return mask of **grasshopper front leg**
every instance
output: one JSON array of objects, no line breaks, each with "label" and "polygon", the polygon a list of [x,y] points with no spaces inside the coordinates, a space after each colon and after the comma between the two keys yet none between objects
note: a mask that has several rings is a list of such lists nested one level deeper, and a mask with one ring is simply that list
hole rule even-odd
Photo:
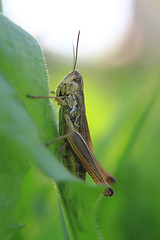
[{"label": "grasshopper front leg", "polygon": [[[50,98],[55,99],[58,103],[58,104],[62,106],[66,106],[67,105],[65,101],[64,100],[63,101],[64,97],[60,98],[62,97],[58,97],[54,96],[56,97],[52,96],[35,96],[28,94],[27,97],[30,98],[36,99],[39,98]],[[50,91],[50,92],[55,94],[55,92],[54,91]]]}]

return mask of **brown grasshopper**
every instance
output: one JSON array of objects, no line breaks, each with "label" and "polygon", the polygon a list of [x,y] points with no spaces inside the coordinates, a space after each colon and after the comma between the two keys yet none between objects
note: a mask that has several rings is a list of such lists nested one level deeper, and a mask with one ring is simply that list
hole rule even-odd
[{"label": "brown grasshopper", "polygon": [[83,80],[81,75],[76,69],[75,71],[77,61],[78,51],[78,45],[79,41],[80,31],[79,31],[77,39],[76,52],[74,55],[74,62],[73,71],[66,76],[64,78],[59,84],[56,91],[57,92],[51,91],[49,92],[57,95],[55,97],[51,96],[34,96],[28,95],[28,97],[35,98],[54,98],[60,106],[59,115],[59,131],[60,137],[52,141],[46,145],[48,146],[58,140],[63,140],[63,143],[59,153],[61,153],[63,164],[75,175],[85,180],[86,170],[94,181],[98,184],[106,184],[107,188],[104,193],[105,196],[113,196],[113,189],[107,184],[111,184],[115,183],[115,179],[106,172],[102,167],[93,154],[93,148],[89,130],[85,110],[84,98],[83,85]]}]

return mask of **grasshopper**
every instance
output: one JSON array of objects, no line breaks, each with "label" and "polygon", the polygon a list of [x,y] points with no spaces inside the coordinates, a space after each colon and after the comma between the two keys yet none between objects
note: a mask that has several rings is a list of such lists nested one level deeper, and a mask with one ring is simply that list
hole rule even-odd
[{"label": "grasshopper", "polygon": [[96,184],[104,184],[108,186],[104,193],[105,196],[113,196],[113,189],[107,184],[111,184],[115,183],[115,179],[106,172],[102,167],[93,154],[93,148],[88,125],[85,110],[84,96],[83,87],[83,80],[81,75],[76,69],[80,31],[78,33],[76,49],[76,55],[74,52],[74,63],[72,72],[65,76],[63,80],[59,84],[55,92],[53,91],[49,92],[57,96],[35,96],[27,95],[28,97],[35,98],[54,98],[60,106],[59,113],[59,137],[46,144],[48,146],[58,140],[63,141],[62,145],[59,151],[59,156],[61,153],[63,163],[73,174],[85,180],[86,170],[92,178]]}]

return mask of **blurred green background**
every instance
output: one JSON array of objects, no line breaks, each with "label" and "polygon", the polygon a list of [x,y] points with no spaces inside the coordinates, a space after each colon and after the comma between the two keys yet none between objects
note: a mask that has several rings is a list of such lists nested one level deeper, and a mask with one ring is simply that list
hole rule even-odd
[{"label": "blurred green background", "polygon": [[[148,1],[141,1],[141,3],[136,5],[134,25],[131,27],[129,36],[125,40],[116,53],[108,57],[105,54],[94,61],[88,62],[78,60],[77,68],[82,75],[84,82],[85,101],[88,121],[94,148],[94,152],[97,158],[108,172],[115,176],[117,181],[114,187],[115,195],[107,201],[104,197],[101,200],[97,210],[97,217],[99,221],[100,229],[103,238],[112,240],[121,239],[125,240],[140,239],[160,239],[160,180],[159,176],[160,164],[160,71],[159,65],[160,59],[159,39],[160,41],[159,16],[160,5],[153,0],[152,8],[146,8]],[[58,203],[56,190],[52,181],[42,175],[40,171],[34,166],[28,170],[24,179],[19,207],[19,221],[27,225],[16,235],[15,239],[32,240],[40,240],[63,239],[62,229],[60,220]],[[44,50],[49,76],[50,89],[55,90],[57,85],[67,73],[72,70],[72,61],[58,57]]]}]

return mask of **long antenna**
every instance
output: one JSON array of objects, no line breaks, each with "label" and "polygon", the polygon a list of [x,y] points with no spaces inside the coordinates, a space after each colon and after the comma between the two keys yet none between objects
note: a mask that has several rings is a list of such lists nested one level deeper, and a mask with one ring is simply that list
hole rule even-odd
[{"label": "long antenna", "polygon": [[79,42],[80,30],[79,30],[77,38],[76,50],[76,54],[74,48],[73,46],[73,48],[74,62],[73,68],[73,72],[75,72],[76,65],[77,61],[78,53],[78,48]]}]

